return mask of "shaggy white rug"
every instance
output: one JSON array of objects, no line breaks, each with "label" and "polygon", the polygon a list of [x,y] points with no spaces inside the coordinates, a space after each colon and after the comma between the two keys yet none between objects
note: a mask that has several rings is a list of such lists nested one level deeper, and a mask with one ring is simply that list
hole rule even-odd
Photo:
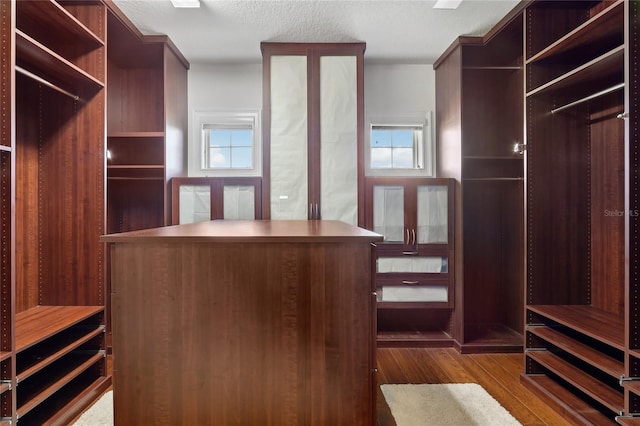
[{"label": "shaggy white rug", "polygon": [[[383,384],[381,388],[393,416],[398,426],[517,426],[522,425],[478,384]],[[97,402],[80,416],[73,426],[113,426],[113,396],[111,390],[102,396]]]},{"label": "shaggy white rug", "polygon": [[488,393],[478,384],[470,383],[466,384],[383,384],[381,388],[393,416],[398,426],[468,426],[472,425],[485,426],[516,426],[521,424]]},{"label": "shaggy white rug", "polygon": [[77,421],[73,423],[73,426],[111,426],[114,424],[113,417],[113,396],[112,391],[108,391],[93,405],[79,417]]}]

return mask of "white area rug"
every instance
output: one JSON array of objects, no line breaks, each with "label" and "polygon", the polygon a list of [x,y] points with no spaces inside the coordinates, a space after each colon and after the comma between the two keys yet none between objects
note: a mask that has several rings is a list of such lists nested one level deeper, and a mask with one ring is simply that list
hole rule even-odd
[{"label": "white area rug", "polygon": [[470,425],[493,426],[516,426],[521,424],[488,393],[479,384],[383,384],[381,388],[393,416],[398,426],[466,426]]},{"label": "white area rug", "polygon": [[113,396],[112,391],[108,391],[93,405],[79,417],[77,421],[72,426],[111,426],[114,424],[113,417]]}]

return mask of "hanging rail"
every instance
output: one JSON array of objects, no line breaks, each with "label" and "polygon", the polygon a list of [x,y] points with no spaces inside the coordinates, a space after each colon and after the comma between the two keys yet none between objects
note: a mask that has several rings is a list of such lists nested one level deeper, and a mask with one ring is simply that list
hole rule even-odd
[{"label": "hanging rail", "polygon": [[572,107],[576,105],[598,97],[620,89],[625,87],[624,82],[619,84],[611,87],[596,93],[562,106],[551,110],[552,114],[568,108]]},{"label": "hanging rail", "polygon": [[79,96],[67,91],[52,83],[43,78],[24,69],[18,66],[15,66],[15,70],[20,73],[38,82],[59,92],[65,95],[70,97],[75,100],[79,100]]}]

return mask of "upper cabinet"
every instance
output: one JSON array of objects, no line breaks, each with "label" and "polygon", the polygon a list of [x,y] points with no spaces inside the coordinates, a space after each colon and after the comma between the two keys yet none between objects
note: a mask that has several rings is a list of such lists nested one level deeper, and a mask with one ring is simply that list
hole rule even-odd
[{"label": "upper cabinet", "polygon": [[335,44],[262,43],[264,83],[263,88],[263,131],[264,217],[274,219],[336,219],[355,225],[363,223],[364,213],[357,208],[362,204],[363,184],[363,58],[365,45],[361,43]]},{"label": "upper cabinet", "polygon": [[635,384],[640,376],[637,291],[638,287],[638,181],[638,61],[639,17],[637,1],[534,2],[526,8],[526,30],[525,61],[527,250],[526,265],[526,358],[524,382],[552,402],[562,400],[571,419],[586,424],[607,424],[616,418],[636,415],[640,407],[640,392]]}]

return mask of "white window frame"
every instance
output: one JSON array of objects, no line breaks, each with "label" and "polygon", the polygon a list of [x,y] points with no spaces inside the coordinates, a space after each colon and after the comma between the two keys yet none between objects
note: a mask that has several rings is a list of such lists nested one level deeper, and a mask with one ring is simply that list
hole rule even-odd
[{"label": "white window frame", "polygon": [[[197,153],[198,175],[216,177],[261,176],[262,172],[261,114],[258,110],[213,111],[203,110],[195,110],[193,117],[193,127],[192,134],[197,145]],[[206,160],[205,149],[208,149],[204,135],[204,130],[205,126],[236,128],[247,125],[251,125],[253,130],[253,148],[252,167],[248,168],[206,168]]]},{"label": "white window frame", "polygon": [[[392,117],[377,116],[373,115],[369,117],[365,133],[365,175],[370,176],[397,176],[401,177],[406,176],[435,177],[435,162],[436,158],[435,145],[433,142],[433,131],[431,112],[421,113],[406,114],[402,116]],[[371,168],[371,135],[373,127],[419,127],[420,125],[423,129],[422,136],[422,147],[416,147],[417,153],[415,153],[421,157],[415,160],[417,164],[422,164],[422,168]]]}]

